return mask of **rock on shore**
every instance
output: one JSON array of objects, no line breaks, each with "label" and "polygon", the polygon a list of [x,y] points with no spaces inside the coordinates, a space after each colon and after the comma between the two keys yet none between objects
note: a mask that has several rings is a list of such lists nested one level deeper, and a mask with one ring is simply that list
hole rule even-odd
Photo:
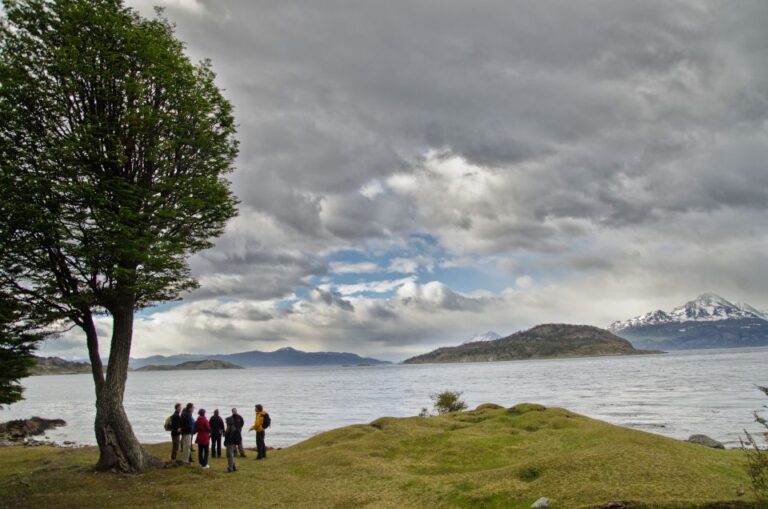
[{"label": "rock on shore", "polygon": [[42,435],[49,430],[66,425],[65,421],[61,419],[48,419],[35,416],[28,419],[12,420],[0,424],[0,437],[10,442],[22,442],[31,437]]}]

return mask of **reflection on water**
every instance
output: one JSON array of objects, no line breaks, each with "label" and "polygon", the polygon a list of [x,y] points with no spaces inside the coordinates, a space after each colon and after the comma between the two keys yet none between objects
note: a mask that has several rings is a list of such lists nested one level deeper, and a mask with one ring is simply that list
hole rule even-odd
[{"label": "reflection on water", "polygon": [[[430,403],[429,394],[446,389],[461,390],[470,408],[488,401],[508,406],[525,401],[563,407],[598,419],[677,438],[685,438],[692,433],[705,433],[734,447],[743,428],[752,428],[752,412],[766,404],[765,397],[755,389],[755,384],[768,385],[768,348],[755,348],[672,353],[667,355],[435,365],[399,365],[364,367],[269,368],[225,371],[135,372],[129,375],[125,406],[138,437],[145,443],[169,440],[162,426],[174,403],[191,401],[210,412],[217,407],[227,416],[231,407],[238,407],[248,423],[252,419],[254,403],[263,403],[274,421],[267,438],[271,446],[287,446],[326,430],[354,423],[367,423],[381,416],[413,416]],[[47,435],[54,440],[93,443],[94,396],[90,375],[36,376],[25,380],[27,400],[0,411],[0,420],[36,416],[64,418],[68,425]]]}]

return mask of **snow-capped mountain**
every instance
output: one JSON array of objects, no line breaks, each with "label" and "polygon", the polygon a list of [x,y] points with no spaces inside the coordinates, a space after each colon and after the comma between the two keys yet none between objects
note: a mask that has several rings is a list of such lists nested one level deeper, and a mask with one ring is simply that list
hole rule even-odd
[{"label": "snow-capped mountain", "polygon": [[493,331],[489,331],[482,334],[476,334],[472,337],[461,344],[492,341],[503,338],[501,335]]},{"label": "snow-capped mountain", "polygon": [[768,314],[744,303],[734,303],[715,294],[707,293],[669,311],[657,310],[627,320],[617,321],[609,326],[609,330],[630,340],[636,347],[677,349],[682,348],[720,348],[742,346],[761,346],[768,345]]},{"label": "snow-capped mountain", "polygon": [[669,312],[658,310],[623,321],[616,321],[609,326],[609,331],[616,332],[629,328],[677,322],[700,321],[716,321],[734,319],[738,320],[745,319],[755,319],[768,320],[768,314],[762,312],[747,304],[739,304],[733,303],[715,294],[705,293],[681,306],[675,308]]}]

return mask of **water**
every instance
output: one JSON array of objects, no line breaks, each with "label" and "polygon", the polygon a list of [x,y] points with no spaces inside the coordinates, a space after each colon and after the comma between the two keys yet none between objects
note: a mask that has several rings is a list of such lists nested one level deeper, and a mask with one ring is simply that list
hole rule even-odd
[{"label": "water", "polygon": [[[430,403],[429,394],[447,389],[463,391],[470,408],[487,401],[509,406],[523,401],[562,407],[609,422],[676,438],[685,438],[694,433],[703,433],[734,447],[743,428],[753,429],[752,413],[768,402],[754,385],[768,385],[768,347],[669,353],[662,355],[431,365],[397,365],[366,367],[324,367],[270,368],[223,371],[130,372],[124,405],[140,441],[148,443],[170,440],[162,427],[175,402],[193,401],[198,408],[220,408],[224,416],[235,405],[249,422],[253,420],[253,404],[262,402],[273,418],[273,426],[268,433],[269,446],[288,446],[323,431],[350,424],[369,422],[381,416],[413,416]],[[64,418],[68,425],[47,435],[54,440],[93,443],[94,394],[90,375],[35,376],[25,380],[27,400],[0,411],[0,420],[37,416]]]}]

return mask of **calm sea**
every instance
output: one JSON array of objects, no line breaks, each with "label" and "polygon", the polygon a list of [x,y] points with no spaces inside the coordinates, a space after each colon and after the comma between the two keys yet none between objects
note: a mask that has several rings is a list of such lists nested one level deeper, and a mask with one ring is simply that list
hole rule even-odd
[{"label": "calm sea", "polygon": [[[143,442],[168,441],[162,425],[176,403],[191,401],[210,412],[217,407],[227,416],[231,407],[238,407],[248,422],[252,420],[254,403],[263,403],[272,416],[273,425],[268,434],[269,446],[287,446],[329,429],[356,423],[367,423],[381,416],[412,416],[431,404],[429,394],[447,389],[463,391],[470,408],[487,401],[509,406],[521,402],[535,402],[564,408],[612,423],[677,438],[685,438],[694,433],[704,433],[735,447],[743,428],[753,429],[752,412],[763,407],[768,401],[754,386],[768,384],[768,348],[676,352],[663,355],[431,365],[395,365],[367,367],[268,368],[226,371],[130,372],[124,405],[139,438]],[[94,394],[90,375],[35,376],[24,380],[27,400],[0,411],[0,420],[37,416],[66,419],[68,425],[47,435],[53,440],[93,443]]]}]

